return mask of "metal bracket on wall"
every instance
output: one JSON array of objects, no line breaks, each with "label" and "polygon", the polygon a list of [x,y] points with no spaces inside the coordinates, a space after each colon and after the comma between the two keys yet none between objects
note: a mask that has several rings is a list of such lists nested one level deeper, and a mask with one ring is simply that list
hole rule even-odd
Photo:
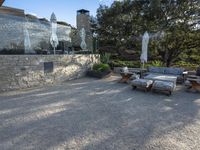
[{"label": "metal bracket on wall", "polygon": [[53,62],[44,62],[44,73],[52,73],[54,69],[54,65]]}]

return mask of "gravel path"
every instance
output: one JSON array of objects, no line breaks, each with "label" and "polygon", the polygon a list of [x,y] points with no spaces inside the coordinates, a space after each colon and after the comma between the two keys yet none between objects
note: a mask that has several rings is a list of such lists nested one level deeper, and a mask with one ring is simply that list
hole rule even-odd
[{"label": "gravel path", "polygon": [[200,94],[190,93],[184,92],[182,88],[178,87],[176,92],[170,97],[161,94],[151,93],[145,93],[139,90],[133,91],[128,85],[117,83],[118,77],[114,76],[108,79],[99,80],[87,78],[77,80],[64,83],[60,85],[35,89],[31,89],[24,91],[11,92],[0,94],[0,150],[14,149],[19,150],[27,150],[31,149],[42,150],[50,149],[83,150],[164,150],[200,150]]}]

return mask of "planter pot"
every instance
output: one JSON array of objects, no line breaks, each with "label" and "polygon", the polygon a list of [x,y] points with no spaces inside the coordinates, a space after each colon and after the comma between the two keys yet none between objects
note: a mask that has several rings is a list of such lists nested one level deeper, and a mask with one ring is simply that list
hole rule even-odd
[{"label": "planter pot", "polygon": [[87,75],[91,77],[100,78],[100,79],[110,77],[111,75],[111,70],[104,71],[102,72],[98,72],[91,70],[87,72]]}]

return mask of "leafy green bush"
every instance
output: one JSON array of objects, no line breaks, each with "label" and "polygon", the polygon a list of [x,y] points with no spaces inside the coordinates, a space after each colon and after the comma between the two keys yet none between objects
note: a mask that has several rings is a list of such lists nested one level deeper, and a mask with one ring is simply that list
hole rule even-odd
[{"label": "leafy green bush", "polygon": [[0,54],[3,55],[23,55],[24,54],[24,50],[22,49],[4,49],[0,51]]},{"label": "leafy green bush", "polygon": [[111,54],[107,53],[103,54],[100,56],[100,58],[102,63],[107,64],[108,64],[110,60]]},{"label": "leafy green bush", "polygon": [[183,61],[178,61],[180,62],[175,62],[177,63],[173,64],[173,67],[178,67],[185,68],[187,70],[196,70],[198,68],[199,64],[195,64]]},{"label": "leafy green bush", "polygon": [[156,67],[164,67],[164,66],[163,62],[159,60],[154,60],[156,61],[151,61],[146,64],[145,63],[145,67],[153,66]]},{"label": "leafy green bush", "polygon": [[110,70],[110,66],[108,64],[104,64],[102,63],[100,64],[94,64],[92,70],[99,72],[109,71]]},{"label": "leafy green bush", "polygon": [[117,67],[125,67],[125,66],[129,68],[139,68],[140,66],[140,62],[138,61],[124,61],[118,60],[114,60],[109,63],[112,68]]},{"label": "leafy green bush", "polygon": [[[125,66],[129,68],[140,68],[141,66],[141,62],[139,61],[124,61],[118,60],[114,60],[112,61],[108,64],[112,67],[110,68],[119,67],[125,67]],[[181,61],[174,63],[171,67],[185,68],[187,70],[196,70],[198,68],[199,64],[195,64],[183,61]],[[153,60],[155,61],[150,61],[147,63],[145,63],[145,68],[149,67],[150,66],[161,67],[165,67],[164,63],[162,61],[158,60]]]}]

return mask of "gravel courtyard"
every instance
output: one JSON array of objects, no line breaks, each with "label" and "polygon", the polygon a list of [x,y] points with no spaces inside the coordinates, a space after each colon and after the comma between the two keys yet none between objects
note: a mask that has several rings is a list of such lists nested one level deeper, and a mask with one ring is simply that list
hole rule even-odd
[{"label": "gravel courtyard", "polygon": [[190,93],[186,92],[179,86],[176,92],[170,97],[162,94],[154,93],[145,93],[139,90],[133,91],[129,85],[117,83],[120,77],[113,76],[107,79],[99,80],[88,78],[84,78],[73,81],[66,82],[60,85],[46,87],[5,93],[0,94],[0,150],[49,150],[64,150],[62,149],[71,150],[153,150],[200,150],[200,95],[197,93]]}]

